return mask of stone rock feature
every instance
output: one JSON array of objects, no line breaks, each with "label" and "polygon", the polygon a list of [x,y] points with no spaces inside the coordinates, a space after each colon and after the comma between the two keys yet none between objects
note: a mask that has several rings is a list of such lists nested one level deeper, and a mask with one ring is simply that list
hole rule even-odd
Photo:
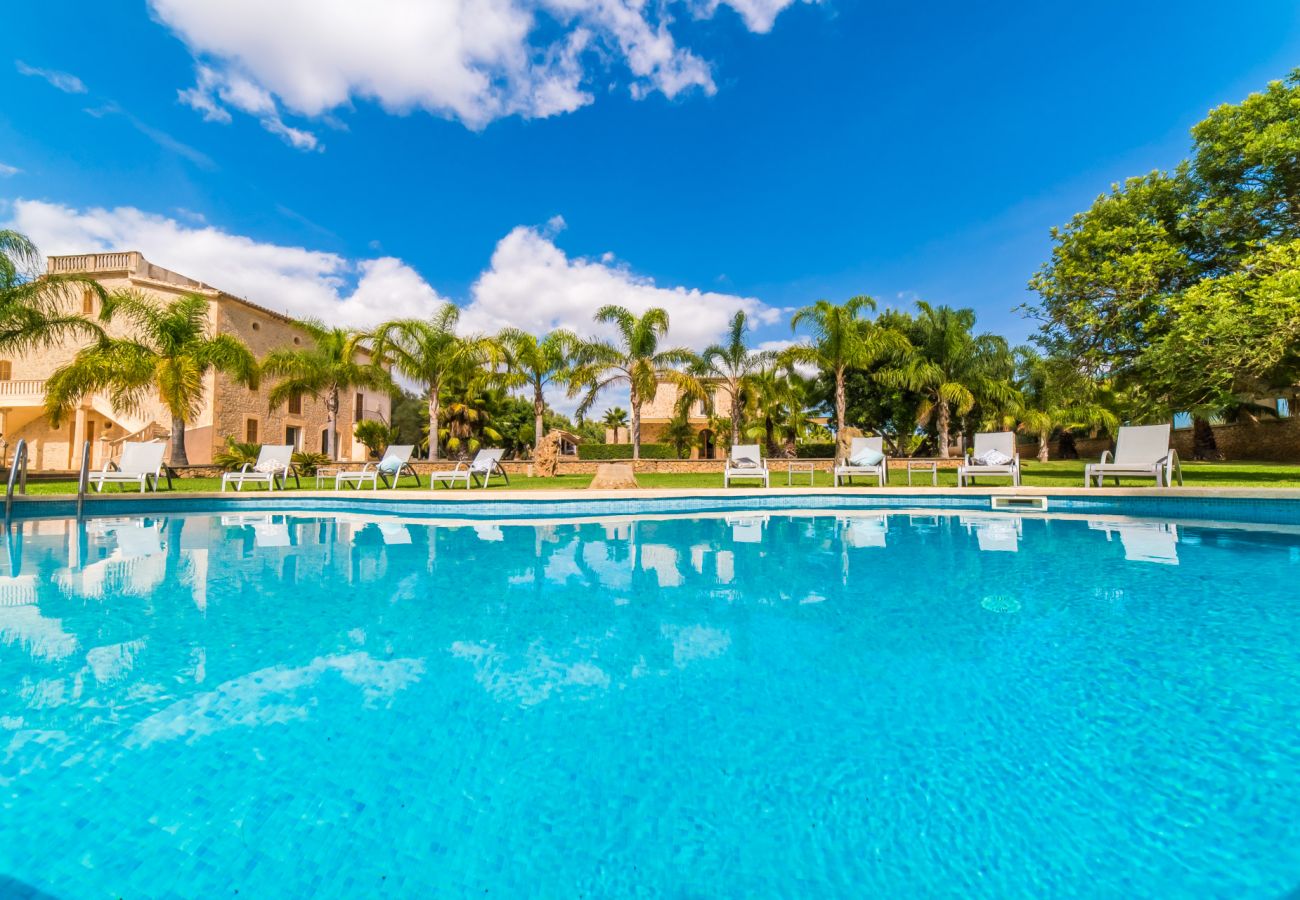
[{"label": "stone rock feature", "polygon": [[836,460],[844,460],[849,458],[852,439],[865,436],[860,429],[847,425],[837,439]]},{"label": "stone rock feature", "polygon": [[638,487],[633,468],[630,464],[603,463],[597,466],[596,472],[589,486],[589,490],[618,490],[637,489]]},{"label": "stone rock feature", "polygon": [[561,435],[555,431],[544,435],[534,453],[533,462],[534,474],[538,477],[551,478],[557,476],[560,457],[560,451]]}]

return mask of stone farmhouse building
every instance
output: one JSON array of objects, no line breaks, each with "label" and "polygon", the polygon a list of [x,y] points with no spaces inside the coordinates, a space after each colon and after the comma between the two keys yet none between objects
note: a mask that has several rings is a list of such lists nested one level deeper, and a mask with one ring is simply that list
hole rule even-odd
[{"label": "stone farmhouse building", "polygon": [[[80,465],[78,450],[87,439],[92,443],[92,468],[118,456],[123,442],[170,438],[171,416],[158,400],[136,414],[118,412],[106,396],[88,396],[58,429],[52,426],[44,410],[45,382],[56,369],[72,360],[81,344],[70,342],[29,355],[0,360],[0,460],[6,464],[19,438],[28,441],[30,468],[45,471],[72,471]],[[129,288],[164,303],[191,292],[208,298],[210,332],[233,334],[245,342],[259,359],[272,349],[310,345],[310,338],[295,319],[149,262],[138,251],[49,257],[47,266],[49,274],[87,274],[110,292]],[[191,465],[207,465],[230,437],[239,442],[289,444],[308,452],[327,452],[327,422],[324,401],[307,397],[272,410],[266,401],[270,386],[265,380],[257,392],[238,385],[219,373],[209,372],[201,413],[187,426],[186,447]],[[356,423],[366,419],[390,421],[390,397],[384,392],[358,390],[340,403],[338,427],[341,460],[364,461],[367,449],[352,437]],[[92,318],[100,313],[94,293],[88,290],[80,300],[80,313]],[[112,329],[124,336],[123,326],[114,325]]]},{"label": "stone farmhouse building", "polygon": [[[643,403],[641,414],[641,439],[643,443],[662,443],[664,430],[675,415],[680,396],[679,388],[671,382],[660,380],[653,398]],[[726,459],[728,434],[717,435],[711,430],[708,411],[704,403],[697,400],[688,408],[687,419],[695,434],[689,459]],[[724,384],[715,383],[708,385],[716,415],[725,417],[730,410],[731,392]],[[616,436],[612,429],[606,429],[606,443],[630,442],[630,433],[624,426]]]}]

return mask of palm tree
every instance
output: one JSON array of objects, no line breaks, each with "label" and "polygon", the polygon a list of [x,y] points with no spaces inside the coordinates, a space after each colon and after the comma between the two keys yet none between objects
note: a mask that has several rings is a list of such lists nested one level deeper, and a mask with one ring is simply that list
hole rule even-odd
[{"label": "palm tree", "polygon": [[601,420],[607,429],[611,429],[614,433],[614,443],[618,443],[620,429],[626,428],[628,424],[628,415],[627,411],[620,407],[616,406],[606,410]]},{"label": "palm tree", "polygon": [[304,348],[272,350],[266,357],[262,366],[263,374],[281,379],[270,392],[268,402],[271,409],[306,396],[325,399],[329,447],[322,450],[332,458],[338,459],[338,418],[342,394],[357,388],[392,389],[392,380],[373,353],[368,354],[364,344],[367,334],[350,329],[327,326],[320,322],[306,321],[301,324],[312,339],[314,345]]},{"label": "palm tree", "polygon": [[1031,347],[1022,347],[1017,350],[1018,389],[1021,397],[1018,415],[1019,429],[1035,436],[1038,441],[1037,459],[1041,462],[1049,461],[1049,441],[1054,431],[1086,428],[1092,431],[1104,430],[1113,433],[1120,420],[1105,402],[1102,388],[1069,361],[1051,357],[1042,357]]},{"label": "palm tree", "polygon": [[934,307],[924,301],[918,301],[919,314],[912,322],[910,347],[894,366],[883,368],[876,376],[881,383],[915,392],[923,398],[917,412],[920,423],[934,422],[938,435],[940,458],[948,458],[952,415],[965,416],[979,402],[998,408],[1012,408],[1019,397],[1009,377],[1012,367],[1011,353],[1004,338],[990,334],[974,335],[975,313],[970,309],[954,309],[944,306]]},{"label": "palm tree", "polygon": [[702,397],[703,391],[696,379],[670,367],[692,363],[697,358],[685,348],[659,349],[659,342],[668,332],[669,320],[667,310],[652,307],[640,316],[616,304],[600,307],[595,316],[597,322],[615,324],[619,338],[619,345],[599,340],[580,341],[574,349],[575,366],[570,370],[570,397],[587,390],[576,411],[580,418],[588,411],[601,391],[610,386],[626,384],[629,389],[631,412],[631,437],[634,461],[639,459],[641,408],[644,401],[654,397],[660,380],[672,382],[685,394]]},{"label": "palm tree", "polygon": [[449,377],[444,387],[441,408],[444,413],[439,437],[446,448],[462,457],[477,451],[485,439],[498,443],[503,438],[492,422],[492,408],[499,405],[505,394],[487,389],[488,376],[484,370],[465,367]]},{"label": "palm tree", "polygon": [[424,386],[429,416],[429,437],[427,458],[432,461],[438,458],[440,427],[440,399],[447,382],[465,366],[476,367],[495,360],[499,355],[492,341],[481,336],[461,337],[455,332],[460,310],[453,304],[447,301],[428,319],[398,319],[379,325],[374,334],[374,350],[377,355],[389,361],[396,372]]},{"label": "palm tree", "polygon": [[741,424],[743,394],[751,389],[757,375],[776,361],[777,353],[770,351],[750,351],[745,342],[745,334],[747,327],[747,317],[743,311],[737,311],[730,323],[726,344],[714,344],[707,347],[699,357],[698,369],[701,376],[715,381],[726,388],[730,396],[730,447],[738,443]]},{"label": "palm tree", "polygon": [[872,297],[854,296],[840,305],[823,299],[797,310],[791,319],[792,331],[805,324],[812,330],[812,344],[793,346],[783,352],[782,358],[791,363],[800,362],[815,365],[833,378],[837,434],[842,434],[846,424],[845,373],[852,368],[865,368],[888,354],[903,352],[907,346],[906,339],[896,331],[860,317],[862,311],[876,309]]},{"label": "palm tree", "polygon": [[172,421],[169,461],[174,466],[188,465],[185,441],[187,425],[197,417],[203,400],[205,376],[212,370],[222,372],[238,383],[256,390],[260,377],[255,356],[241,340],[229,334],[210,334],[208,298],[190,293],[162,305],[138,293],[124,292],[107,295],[100,316],[105,323],[126,320],[132,337],[116,338],[105,335],[76,354],[71,362],[55,371],[46,384],[46,409],[55,426],[85,395],[106,392],[115,411],[138,414],[152,393],[169,411]]},{"label": "palm tree", "polygon": [[501,380],[506,388],[521,387],[531,389],[535,420],[534,450],[539,447],[544,435],[544,419],[546,408],[545,391],[548,386],[563,382],[570,360],[571,349],[577,342],[576,334],[562,329],[554,331],[539,339],[530,333],[514,328],[506,328],[498,335],[497,340],[503,349],[506,372]]},{"label": "palm tree", "polygon": [[812,398],[817,388],[815,379],[805,378],[793,370],[772,366],[758,373],[754,378],[748,395],[754,411],[745,435],[749,438],[763,441],[769,455],[775,455],[782,448],[790,455],[798,441],[807,437],[816,426],[809,409],[815,405]]},{"label": "palm tree", "polygon": [[102,309],[108,294],[98,282],[82,274],[48,275],[40,273],[41,255],[36,247],[26,236],[11,230],[0,230],[0,352],[20,354],[52,345],[70,338],[86,340],[104,337],[103,331],[98,325],[76,312],[76,303],[87,291],[97,299]]}]

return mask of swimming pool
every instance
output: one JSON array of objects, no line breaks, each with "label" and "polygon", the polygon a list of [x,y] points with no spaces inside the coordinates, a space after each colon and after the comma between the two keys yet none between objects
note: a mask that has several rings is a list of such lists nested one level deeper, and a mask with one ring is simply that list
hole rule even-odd
[{"label": "swimming pool", "polygon": [[59,897],[190,896],[662,895],[1276,896],[1300,885],[1300,607],[1300,534],[1280,526],[1206,526],[1100,517],[1048,518],[935,509],[795,511],[496,521],[272,511],[22,522],[8,536],[0,581],[0,894],[27,886]]}]

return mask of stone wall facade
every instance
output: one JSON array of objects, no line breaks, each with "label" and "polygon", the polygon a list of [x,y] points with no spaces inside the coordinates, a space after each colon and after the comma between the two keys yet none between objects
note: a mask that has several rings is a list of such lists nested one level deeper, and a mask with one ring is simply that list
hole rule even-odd
[{"label": "stone wall facade", "polygon": [[[0,462],[7,463],[19,438],[29,445],[29,468],[38,471],[74,471],[80,464],[79,448],[86,439],[92,443],[92,468],[117,456],[122,440],[166,439],[171,429],[171,414],[155,398],[136,414],[121,413],[103,396],[90,397],[56,429],[44,412],[44,383],[57,369],[71,361],[84,344],[75,340],[1,362],[0,401]],[[165,304],[189,292],[208,298],[210,332],[233,334],[245,342],[259,359],[272,349],[305,345],[311,339],[293,319],[148,262],[137,252],[124,252],[49,258],[49,270],[56,274],[89,274],[109,292],[130,288]],[[272,385],[265,382],[257,392],[241,387],[217,372],[207,374],[205,398],[198,414],[186,429],[186,446],[190,462],[205,465],[229,438],[257,443],[296,443],[303,451],[322,452],[326,415],[323,401],[304,397],[299,410],[269,408],[266,398]],[[363,390],[341,397],[338,421],[340,458],[357,462],[366,458],[366,449],[352,438],[353,427],[360,418],[389,420],[391,402],[386,394]],[[67,299],[68,311],[95,317],[101,312],[93,292]],[[118,323],[109,328],[117,337],[129,336],[128,326]]]}]

